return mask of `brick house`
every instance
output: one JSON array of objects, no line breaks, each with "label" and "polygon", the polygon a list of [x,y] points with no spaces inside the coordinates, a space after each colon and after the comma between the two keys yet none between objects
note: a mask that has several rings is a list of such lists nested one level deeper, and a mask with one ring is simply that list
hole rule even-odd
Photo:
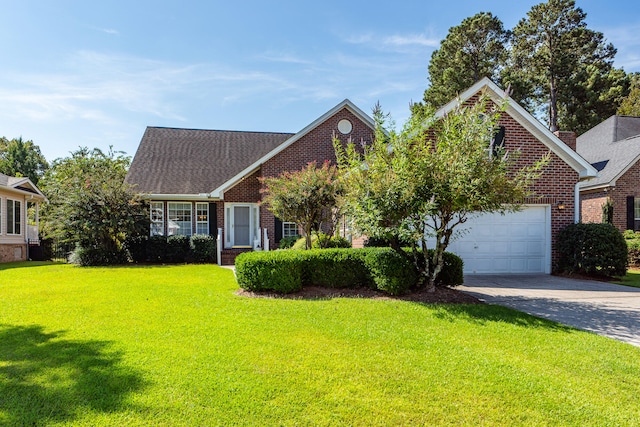
[{"label": "brick house", "polygon": [[614,115],[583,134],[577,138],[577,152],[593,165],[599,172],[599,176],[592,180],[581,183],[580,189],[581,201],[581,222],[592,222],[599,223],[603,221],[603,206],[609,199],[613,206],[613,223],[621,232],[628,229],[640,231],[640,117],[622,116]]},{"label": "brick house", "polygon": [[[38,218],[38,204],[45,201],[45,197],[29,178],[8,176],[0,173],[0,262],[26,261],[30,258],[29,250],[39,247],[37,222]],[[35,204],[35,225],[28,225],[27,209],[29,204]]]},{"label": "brick house", "polygon": [[[281,238],[297,232],[295,224],[282,223],[260,204],[259,177],[276,176],[285,171],[299,170],[311,161],[336,161],[331,140],[334,134],[341,138],[366,143],[373,139],[374,120],[346,99],[295,134],[174,129],[149,127],[145,132],[126,179],[150,199],[152,216],[152,234],[193,234],[200,233],[217,235],[222,264],[230,264],[238,253],[248,250],[274,248]],[[535,188],[537,196],[527,200],[522,211],[505,215],[485,215],[469,220],[470,230],[454,243],[451,249],[465,259],[465,271],[471,273],[514,273],[527,272],[550,273],[554,255],[552,243],[559,229],[577,220],[577,213],[574,208],[578,195],[577,182],[597,175],[595,169],[560,139],[573,134],[555,135],[510,99],[508,106],[500,121],[505,149],[522,153],[517,162],[526,163],[535,161],[550,151],[552,160]],[[444,114],[454,108],[457,102],[470,102],[483,91],[496,103],[506,99],[504,92],[488,79],[482,79],[437,113]]]}]

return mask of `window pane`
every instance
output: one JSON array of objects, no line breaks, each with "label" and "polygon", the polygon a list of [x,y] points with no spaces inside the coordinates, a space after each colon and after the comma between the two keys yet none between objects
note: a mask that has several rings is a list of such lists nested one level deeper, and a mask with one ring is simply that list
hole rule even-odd
[{"label": "window pane", "polygon": [[12,200],[7,200],[7,234],[13,234],[14,210],[14,201]]},{"label": "window pane", "polygon": [[640,198],[635,198],[634,201],[634,216],[636,220],[640,220]]},{"label": "window pane", "polygon": [[150,215],[151,225],[150,234],[151,236],[164,234],[164,202],[151,202],[150,207]]},{"label": "window pane", "polygon": [[14,204],[15,209],[13,229],[14,234],[21,234],[21,202],[19,201],[15,201]]},{"label": "window pane", "polygon": [[192,209],[191,203],[168,203],[168,235],[181,235],[190,236],[192,233],[191,219]]},{"label": "window pane", "polygon": [[283,227],[283,235],[282,233],[283,238],[286,238],[295,236],[299,235],[298,231],[298,227],[296,223],[292,222],[284,222],[282,223]]},{"label": "window pane", "polygon": [[209,217],[208,213],[209,207],[208,203],[196,203],[196,234],[202,234],[209,235]]}]

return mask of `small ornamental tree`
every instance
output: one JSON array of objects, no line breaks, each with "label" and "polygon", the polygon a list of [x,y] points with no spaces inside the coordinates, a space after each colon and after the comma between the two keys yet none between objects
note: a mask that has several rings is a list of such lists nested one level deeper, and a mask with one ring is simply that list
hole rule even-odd
[{"label": "small ornamental tree", "polygon": [[[518,169],[515,165],[515,155],[493,146],[496,125],[503,109],[490,106],[484,96],[474,105],[460,106],[442,117],[436,117],[434,113],[414,114],[400,133],[384,130],[387,118],[377,107],[375,111],[376,133],[373,143],[362,148],[352,143],[345,145],[335,139],[334,144],[347,192],[345,197],[347,214],[351,217],[357,229],[364,234],[389,239],[392,249],[411,260],[419,275],[419,285],[426,285],[431,292],[444,263],[443,256],[456,230],[474,212],[501,212],[517,210],[520,204],[529,194],[529,189],[547,160],[543,158],[533,166]],[[405,252],[400,245],[401,240],[411,242],[411,251]]]},{"label": "small ornamental tree", "polygon": [[49,200],[48,204],[44,206],[42,214],[45,235],[76,244],[83,254],[92,254],[84,265],[119,263],[126,259],[123,246],[126,238],[148,232],[148,211],[142,200],[124,180],[131,159],[120,153],[110,152],[106,154],[97,149],[80,148],[69,157],[55,160],[52,166],[40,181],[40,187]]},{"label": "small ornamental tree", "polygon": [[294,222],[300,225],[304,231],[307,249],[312,248],[311,235],[313,231],[319,231],[323,223],[332,223],[336,217],[335,213],[338,208],[339,202],[343,189],[336,166],[326,161],[319,168],[314,160],[301,170],[293,172],[285,172],[277,177],[269,177],[261,178],[263,202],[274,215],[284,221]]}]

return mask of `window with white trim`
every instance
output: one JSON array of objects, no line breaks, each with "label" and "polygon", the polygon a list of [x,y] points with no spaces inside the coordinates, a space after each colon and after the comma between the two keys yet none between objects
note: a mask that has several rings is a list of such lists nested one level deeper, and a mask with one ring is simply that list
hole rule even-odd
[{"label": "window with white trim", "polygon": [[1,197],[0,199],[0,235],[4,234],[3,233],[2,224],[2,203],[3,199]]},{"label": "window with white trim", "polygon": [[209,204],[207,203],[198,202],[196,205],[196,234],[209,235]]},{"label": "window with white trim", "polygon": [[636,197],[635,199],[634,197],[634,230],[640,230],[640,198]]},{"label": "window with white trim", "polygon": [[150,202],[150,218],[151,222],[150,229],[150,236],[160,236],[164,235],[164,202]]},{"label": "window with white trim", "polygon": [[6,219],[7,234],[12,235],[18,235],[22,233],[21,226],[22,211],[21,206],[21,202],[17,200],[7,199],[7,212]]},{"label": "window with white trim", "polygon": [[192,204],[188,202],[168,202],[168,231],[167,235],[179,235],[192,236]]},{"label": "window with white trim", "polygon": [[299,235],[298,227],[297,223],[293,222],[282,222],[282,237],[285,238],[294,237]]}]

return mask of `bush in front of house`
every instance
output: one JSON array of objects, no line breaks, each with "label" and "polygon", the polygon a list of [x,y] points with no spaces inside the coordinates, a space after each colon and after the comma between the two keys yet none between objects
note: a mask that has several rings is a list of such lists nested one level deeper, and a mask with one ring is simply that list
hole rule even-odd
[{"label": "bush in front of house", "polygon": [[290,293],[302,289],[304,260],[301,251],[267,251],[265,252],[248,252],[239,254],[235,260],[235,271],[237,282],[241,288],[250,291],[274,291],[280,293]]},{"label": "bush in front of house", "polygon": [[69,256],[68,263],[75,264],[82,266],[100,266],[124,264],[128,262],[127,252],[123,249],[117,249],[109,250],[105,248],[96,246],[81,246],[79,243]]},{"label": "bush in front of house", "polygon": [[559,255],[558,264],[558,269],[564,272],[606,277],[625,276],[628,263],[628,248],[623,235],[612,224],[579,223],[567,226],[558,233],[556,247]]},{"label": "bush in front of house", "polygon": [[132,261],[136,263],[146,262],[148,258],[147,252],[148,240],[148,236],[135,236],[129,237],[125,240],[125,249],[127,250]]},{"label": "bush in front of house", "polygon": [[147,238],[147,260],[151,263],[161,263],[168,262],[167,253],[167,236],[154,235]]},{"label": "bush in front of house", "polygon": [[[320,249],[343,248],[351,248],[351,243],[346,239],[340,236],[330,236],[324,233],[314,233],[311,237],[312,244],[311,249]],[[304,236],[297,238],[295,243],[291,247],[291,249],[298,250],[302,250],[306,249],[306,242]]]},{"label": "bush in front of house", "polygon": [[364,250],[366,254],[364,258],[366,267],[370,273],[371,279],[375,288],[391,295],[398,295],[406,292],[417,283],[418,276],[415,268],[409,260],[390,248],[371,248]]},{"label": "bush in front of house", "polygon": [[[402,294],[415,286],[418,277],[414,267],[408,260],[389,248],[367,248],[361,249],[345,248],[302,251],[247,252],[239,255],[236,259],[236,274],[240,286],[244,289],[254,291],[274,291],[284,293],[295,292],[305,286],[319,286],[335,288],[355,288],[364,286],[380,290],[393,295]],[[462,262],[456,255],[445,253],[445,267],[439,277],[438,286],[454,286],[462,283]],[[287,270],[292,269],[295,273],[292,277]]]},{"label": "bush in front of house", "polygon": [[292,247],[300,238],[302,236],[296,235],[295,236],[291,236],[282,238],[279,242],[278,248],[281,249],[288,249]]},{"label": "bush in front of house", "polygon": [[167,237],[167,256],[168,262],[175,263],[182,263],[186,262],[189,254],[190,246],[190,239],[188,236],[180,235],[172,235]]},{"label": "bush in front of house", "polygon": [[640,232],[635,232],[632,230],[626,230],[623,234],[623,236],[627,245],[629,266],[636,267],[640,266]]},{"label": "bush in front of house", "polygon": [[313,249],[308,251],[304,251],[299,254],[303,257],[304,269],[303,285],[308,286],[318,286],[332,288],[355,288],[361,286],[368,286],[370,282],[369,274],[365,266],[362,252],[348,249],[333,248],[331,249]]},{"label": "bush in front of house", "polygon": [[190,239],[190,251],[188,257],[192,262],[199,263],[211,263],[216,261],[216,240],[213,236],[207,235],[193,235]]}]

